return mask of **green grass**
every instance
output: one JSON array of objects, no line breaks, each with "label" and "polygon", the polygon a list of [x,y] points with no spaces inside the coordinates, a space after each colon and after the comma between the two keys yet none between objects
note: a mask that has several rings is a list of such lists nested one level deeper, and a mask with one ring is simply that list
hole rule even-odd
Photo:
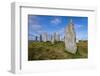
[{"label": "green grass", "polygon": [[74,54],[72,54],[66,51],[65,48],[64,42],[58,41],[60,42],[55,42],[54,44],[50,44],[52,43],[48,41],[49,42],[32,42],[28,44],[28,60],[50,60],[54,59],[52,60],[57,59],[70,59],[83,58],[87,58],[88,56],[88,49],[87,42],[81,42],[77,43],[77,48],[78,46],[77,52]]}]

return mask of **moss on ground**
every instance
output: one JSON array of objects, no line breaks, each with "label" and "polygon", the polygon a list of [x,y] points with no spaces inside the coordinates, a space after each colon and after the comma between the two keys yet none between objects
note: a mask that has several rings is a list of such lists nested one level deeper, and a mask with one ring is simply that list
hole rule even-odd
[{"label": "moss on ground", "polygon": [[53,43],[55,44],[51,44],[51,42],[47,41],[49,42],[32,42],[28,44],[28,60],[50,60],[54,59],[52,60],[57,59],[70,59],[83,58],[87,58],[88,56],[88,43],[86,42],[81,42],[77,43],[77,52],[74,54],[72,54],[66,51],[65,48],[64,42],[61,41],[57,42]]}]

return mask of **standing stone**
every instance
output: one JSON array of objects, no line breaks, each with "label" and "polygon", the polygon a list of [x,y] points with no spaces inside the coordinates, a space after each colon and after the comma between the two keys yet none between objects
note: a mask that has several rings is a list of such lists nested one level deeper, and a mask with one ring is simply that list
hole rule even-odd
[{"label": "standing stone", "polygon": [[44,32],[42,35],[42,41],[44,42],[48,41],[48,36],[47,32]]},{"label": "standing stone", "polygon": [[54,43],[56,40],[56,33],[55,31],[53,35],[54,39]]},{"label": "standing stone", "polygon": [[60,41],[60,35],[56,32],[54,32],[54,41]]},{"label": "standing stone", "polygon": [[60,34],[59,34],[56,32],[54,32],[52,36],[51,34],[51,42],[53,45],[56,41],[60,41]]},{"label": "standing stone", "polygon": [[42,39],[42,35],[40,33],[40,38],[39,40],[41,43]]},{"label": "standing stone", "polygon": [[65,36],[63,36],[60,40],[64,42],[65,40]]},{"label": "standing stone", "polygon": [[51,43],[54,44],[54,35],[51,35]]},{"label": "standing stone", "polygon": [[57,41],[60,41],[60,34],[57,34]]},{"label": "standing stone", "polygon": [[71,18],[69,25],[68,23],[68,25],[65,29],[65,47],[66,51],[67,51],[74,54],[75,52],[76,54],[77,49],[76,40],[76,36],[74,28],[74,25]]},{"label": "standing stone", "polygon": [[38,41],[38,36],[36,36],[35,39],[35,41]]}]

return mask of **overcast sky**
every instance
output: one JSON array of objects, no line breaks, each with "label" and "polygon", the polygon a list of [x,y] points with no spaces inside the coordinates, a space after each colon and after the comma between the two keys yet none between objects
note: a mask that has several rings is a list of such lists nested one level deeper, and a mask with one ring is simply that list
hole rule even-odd
[{"label": "overcast sky", "polygon": [[64,35],[64,30],[65,28],[68,24],[71,18],[72,20],[73,21],[76,34],[76,39],[81,40],[87,40],[88,38],[88,17],[80,17],[76,16],[78,17],[74,16],[76,17],[72,16],[50,16],[36,15],[28,15],[28,36],[29,40],[34,39],[34,36],[40,36],[38,35],[44,32],[47,32],[49,35],[55,32],[61,33],[60,34],[62,38]]}]

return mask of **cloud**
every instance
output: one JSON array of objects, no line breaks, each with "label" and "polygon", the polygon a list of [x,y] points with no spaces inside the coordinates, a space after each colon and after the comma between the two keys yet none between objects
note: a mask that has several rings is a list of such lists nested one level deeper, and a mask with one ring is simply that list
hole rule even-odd
[{"label": "cloud", "polygon": [[29,15],[28,19],[29,17],[28,21],[29,19],[28,24],[28,32],[29,30],[28,34],[31,35],[36,35],[41,34],[42,30],[43,32],[42,26],[39,21],[39,17],[38,16],[30,15]]},{"label": "cloud", "polygon": [[76,33],[76,39],[81,40],[86,40],[88,37],[88,33],[87,35],[88,31],[87,33],[87,27],[84,25],[75,24],[74,26]]},{"label": "cloud", "polygon": [[76,32],[81,32],[85,30],[86,28],[84,25],[76,24],[75,23],[74,28]]},{"label": "cloud", "polygon": [[86,27],[83,25],[76,24],[75,23],[74,28],[80,30],[78,29],[82,29]]},{"label": "cloud", "polygon": [[41,24],[39,22],[39,17],[38,16],[30,15],[29,14],[28,21],[29,19],[28,23],[29,29],[34,30],[32,31],[37,31],[42,29]]},{"label": "cloud", "polygon": [[43,32],[42,25],[40,25],[36,24],[38,25],[34,24],[30,26],[29,29],[29,34],[32,33],[35,35],[38,35],[42,33]]},{"label": "cloud", "polygon": [[32,26],[31,24],[31,28],[35,31],[41,30],[42,29],[41,25],[37,24],[33,24]]},{"label": "cloud", "polygon": [[57,25],[60,23],[61,23],[61,19],[59,18],[55,18],[51,20],[51,23]]}]

